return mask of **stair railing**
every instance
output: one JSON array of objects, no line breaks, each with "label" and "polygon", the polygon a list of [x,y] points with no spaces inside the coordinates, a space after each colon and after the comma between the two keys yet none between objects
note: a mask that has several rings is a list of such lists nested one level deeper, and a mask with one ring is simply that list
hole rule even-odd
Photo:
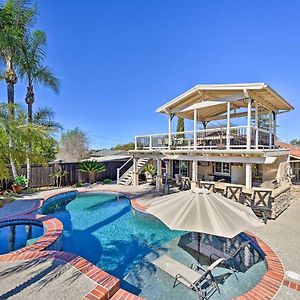
[{"label": "stair railing", "polygon": [[117,184],[119,184],[120,178],[126,171],[120,176],[120,172],[129,162],[133,160],[133,157],[131,157],[119,168],[117,168]]}]

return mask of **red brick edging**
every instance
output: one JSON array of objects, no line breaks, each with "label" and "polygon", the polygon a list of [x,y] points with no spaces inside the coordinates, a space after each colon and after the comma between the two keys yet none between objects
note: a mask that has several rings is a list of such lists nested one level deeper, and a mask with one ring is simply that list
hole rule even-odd
[{"label": "red brick edging", "polygon": [[8,257],[25,252],[32,251],[42,251],[48,249],[56,243],[57,243],[61,236],[63,231],[63,224],[58,219],[51,217],[43,215],[34,215],[28,214],[30,215],[21,215],[9,217],[4,218],[0,219],[0,225],[2,224],[6,226],[12,225],[20,223],[28,223],[28,225],[37,225],[41,226],[45,229],[43,236],[40,237],[36,242],[32,244],[15,251],[11,252],[7,254],[0,255],[0,262],[3,257],[8,256]]}]

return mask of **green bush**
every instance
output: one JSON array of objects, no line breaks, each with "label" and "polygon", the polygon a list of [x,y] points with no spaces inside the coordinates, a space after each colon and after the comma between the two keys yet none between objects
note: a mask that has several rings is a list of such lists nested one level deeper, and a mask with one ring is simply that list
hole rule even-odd
[{"label": "green bush", "polygon": [[145,165],[144,172],[150,174],[148,175],[154,176],[156,173],[156,169],[154,165],[150,163],[149,162],[146,166]]},{"label": "green bush", "polygon": [[78,167],[79,171],[87,173],[89,183],[93,183],[94,181],[94,177],[95,173],[101,173],[106,171],[106,168],[104,164],[95,160],[87,160],[82,162],[81,162]]},{"label": "green bush", "polygon": [[19,176],[18,176],[14,179],[14,183],[17,185],[21,185],[19,186],[25,187],[28,183],[28,179],[23,175]]},{"label": "green bush", "polygon": [[73,185],[76,187],[82,187],[83,186],[81,182],[78,182]]},{"label": "green bush", "polygon": [[101,182],[104,184],[109,184],[113,181],[110,179],[105,179]]}]

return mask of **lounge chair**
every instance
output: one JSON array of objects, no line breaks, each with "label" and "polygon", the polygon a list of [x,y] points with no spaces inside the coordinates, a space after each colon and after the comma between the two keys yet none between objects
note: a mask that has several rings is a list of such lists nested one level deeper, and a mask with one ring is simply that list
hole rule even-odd
[{"label": "lounge chair", "polygon": [[[210,261],[211,264],[219,259],[222,258],[224,259],[222,263],[223,265],[227,265],[233,272],[237,271],[237,268],[236,268],[234,263],[237,256],[238,256],[242,249],[244,249],[250,242],[249,240],[240,244],[238,248],[234,251],[231,253],[226,253],[218,249],[217,249],[210,245],[202,243],[200,245],[200,253],[201,253],[206,256],[209,257]],[[196,251],[198,251],[198,243],[199,242],[195,241],[187,245],[189,247]],[[198,265],[195,269],[202,269],[202,267]]]},{"label": "lounge chair", "polygon": [[189,288],[196,291],[198,293],[199,299],[207,299],[207,295],[206,291],[201,288],[201,285],[209,278],[211,279],[214,286],[216,290],[220,293],[219,287],[212,274],[213,269],[223,262],[225,258],[221,258],[217,260],[206,269],[202,274],[186,266],[167,255],[164,255],[151,262],[156,266],[174,278],[174,282],[173,287],[176,287],[179,283],[183,284]]}]

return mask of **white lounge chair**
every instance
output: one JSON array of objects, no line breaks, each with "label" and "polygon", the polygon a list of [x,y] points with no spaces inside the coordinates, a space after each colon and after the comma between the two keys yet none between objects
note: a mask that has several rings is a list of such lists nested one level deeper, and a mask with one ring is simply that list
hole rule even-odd
[{"label": "white lounge chair", "polygon": [[207,299],[205,291],[201,287],[201,283],[208,277],[210,277],[215,288],[220,293],[219,287],[212,274],[212,270],[217,266],[224,261],[224,257],[217,260],[212,264],[202,273],[200,273],[186,266],[167,255],[164,255],[151,262],[156,266],[171,276],[175,279],[173,286],[174,287],[178,286],[178,282],[183,284],[189,288],[195,290],[198,294],[200,299]]}]

